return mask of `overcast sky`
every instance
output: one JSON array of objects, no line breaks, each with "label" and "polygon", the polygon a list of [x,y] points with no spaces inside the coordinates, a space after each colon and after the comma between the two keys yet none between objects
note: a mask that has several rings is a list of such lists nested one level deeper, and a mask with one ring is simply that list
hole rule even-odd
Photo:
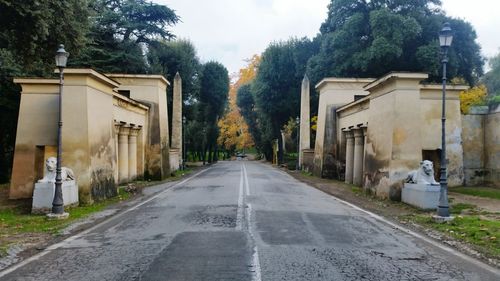
[{"label": "overcast sky", "polygon": [[[213,0],[209,1],[199,0],[152,0],[158,3],[164,4],[173,9],[182,18],[182,22],[173,28],[173,32],[180,38],[190,39],[194,44],[202,61],[215,60],[224,64],[228,69],[230,73],[236,72],[246,64],[244,60],[255,54],[260,54],[272,41],[285,40],[291,37],[314,37],[319,30],[320,25],[326,17],[328,0]],[[478,41],[482,48],[483,55],[489,57],[499,52],[500,43],[500,17],[498,13],[500,6],[500,0],[442,0],[444,9],[448,15],[464,19],[474,26],[478,35]]]}]

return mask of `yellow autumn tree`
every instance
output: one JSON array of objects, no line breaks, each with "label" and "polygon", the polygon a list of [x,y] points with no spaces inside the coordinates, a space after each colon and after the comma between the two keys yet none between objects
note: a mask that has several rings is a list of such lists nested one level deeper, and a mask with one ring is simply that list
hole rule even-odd
[{"label": "yellow autumn tree", "polygon": [[226,149],[230,151],[246,149],[250,148],[254,146],[254,142],[249,132],[248,127],[236,103],[237,93],[240,86],[250,82],[254,79],[260,58],[258,55],[254,55],[251,59],[247,60],[247,67],[240,69],[238,74],[233,75],[229,93],[228,97],[229,101],[228,102],[229,107],[225,116],[219,120],[218,125],[220,132],[218,139],[218,144]]},{"label": "yellow autumn tree", "polygon": [[484,105],[486,101],[487,93],[487,88],[483,85],[479,85],[465,91],[462,91],[459,95],[461,112],[464,114],[468,113],[471,106],[478,105]]}]

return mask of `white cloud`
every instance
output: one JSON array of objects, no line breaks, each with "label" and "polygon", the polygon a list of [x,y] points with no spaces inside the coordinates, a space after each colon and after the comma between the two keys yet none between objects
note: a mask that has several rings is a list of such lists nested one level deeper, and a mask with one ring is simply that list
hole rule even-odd
[{"label": "white cloud", "polygon": [[442,0],[443,3],[442,7],[446,12],[450,16],[463,19],[472,24],[476,31],[478,36],[478,41],[482,47],[482,54],[488,57],[498,54],[500,46],[500,38],[499,34],[500,24],[500,18],[498,15],[498,11],[500,11],[500,1],[496,0],[476,0],[472,1],[468,0]]},{"label": "white cloud", "polygon": [[[178,37],[190,39],[196,46],[202,61],[216,60],[224,64],[231,73],[236,72],[245,65],[244,60],[255,54],[261,53],[271,41],[285,40],[291,37],[314,37],[319,30],[320,25],[326,17],[328,0],[213,0],[209,1],[191,0],[153,0],[158,3],[165,4],[176,11],[178,15],[182,17],[182,22],[174,27],[173,31]],[[496,14],[500,9],[500,0],[443,0],[443,7],[447,14],[470,22],[476,28],[479,43],[483,46],[483,55],[491,56],[497,53],[500,46],[500,37],[497,30],[500,26],[500,18]]]},{"label": "white cloud", "polygon": [[231,73],[236,72],[245,65],[244,60],[262,52],[270,42],[278,40],[285,40],[293,36],[298,37],[307,36],[311,38],[315,36],[321,23],[326,17],[327,4],[330,0],[312,0],[308,1],[298,0],[214,0],[210,1],[184,0],[156,0],[155,2],[165,4],[175,10],[183,21],[174,27],[173,31],[178,37],[190,39],[195,45],[200,56],[203,61],[216,60],[224,64]]}]

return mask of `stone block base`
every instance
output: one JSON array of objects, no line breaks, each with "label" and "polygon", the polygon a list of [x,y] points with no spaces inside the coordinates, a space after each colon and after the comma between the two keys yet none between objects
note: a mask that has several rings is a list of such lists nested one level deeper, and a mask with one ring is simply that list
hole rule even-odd
[{"label": "stone block base", "polygon": [[65,212],[61,214],[48,213],[47,215],[46,215],[48,219],[53,220],[60,220],[67,219],[69,217],[69,213]]},{"label": "stone block base", "polygon": [[[46,214],[51,212],[55,189],[55,183],[36,183],[34,189],[32,207],[32,213],[37,214]],[[62,185],[62,191],[64,206],[77,205],[79,201],[78,194],[78,187],[75,181],[64,181]]]},{"label": "stone block base", "polygon": [[436,209],[438,205],[440,192],[440,186],[436,186],[423,184],[417,184],[405,183],[404,187],[402,191],[402,198],[401,198],[403,202],[421,209],[425,209],[427,210],[432,209]]},{"label": "stone block base", "polygon": [[443,223],[448,222],[453,220],[454,218],[453,216],[445,217],[440,216],[436,215],[432,216],[434,222],[439,223]]}]

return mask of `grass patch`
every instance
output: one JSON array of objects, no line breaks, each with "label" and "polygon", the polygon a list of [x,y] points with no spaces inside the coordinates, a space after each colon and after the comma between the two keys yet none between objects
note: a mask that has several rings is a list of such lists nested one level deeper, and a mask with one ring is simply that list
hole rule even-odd
[{"label": "grass patch", "polygon": [[174,173],[174,177],[176,180],[181,177],[185,175],[188,175],[192,173],[194,169],[187,167],[183,170],[176,170]]},{"label": "grass patch", "polygon": [[73,221],[87,216],[91,214],[102,210],[110,204],[125,200],[129,198],[130,194],[124,191],[123,188],[119,188],[118,196],[111,198],[89,205],[82,205],[77,207],[65,208],[65,211],[71,214],[67,220],[48,220],[45,215],[36,215],[26,212],[26,210],[21,208],[6,209],[0,211],[0,235],[16,233],[37,233],[41,232],[55,234],[60,230],[68,225]]},{"label": "grass patch", "polygon": [[449,191],[463,194],[494,199],[496,199],[500,200],[500,189],[491,188],[485,187],[457,187],[453,188],[450,188]]},{"label": "grass patch", "polygon": [[312,172],[304,171],[306,170],[301,170],[301,174],[305,176],[312,177],[313,176]]},{"label": "grass patch", "polygon": [[44,215],[37,215],[29,213],[31,210],[25,206],[19,206],[11,208],[0,209],[0,257],[5,256],[11,244],[22,243],[28,237],[32,237],[43,234],[59,235],[60,231],[76,220],[84,218],[96,212],[101,211],[111,204],[128,199],[131,195],[122,188],[118,188],[118,196],[111,198],[89,205],[82,205],[77,207],[65,208],[65,211],[70,214],[69,218],[65,220],[50,220]]},{"label": "grass patch", "polygon": [[458,203],[450,206],[450,213],[455,214],[461,214],[463,210],[471,209],[475,209],[476,207],[475,205],[464,203]]},{"label": "grass patch", "polygon": [[361,187],[355,186],[351,186],[351,188],[352,192],[356,194],[360,194],[363,193],[363,189]]},{"label": "grass patch", "polygon": [[469,243],[478,247],[487,254],[499,258],[500,256],[500,221],[487,219],[481,216],[476,215],[466,216],[456,216],[453,221],[441,224],[435,223],[429,215],[408,215],[401,218],[411,221],[439,231],[458,240]]}]

